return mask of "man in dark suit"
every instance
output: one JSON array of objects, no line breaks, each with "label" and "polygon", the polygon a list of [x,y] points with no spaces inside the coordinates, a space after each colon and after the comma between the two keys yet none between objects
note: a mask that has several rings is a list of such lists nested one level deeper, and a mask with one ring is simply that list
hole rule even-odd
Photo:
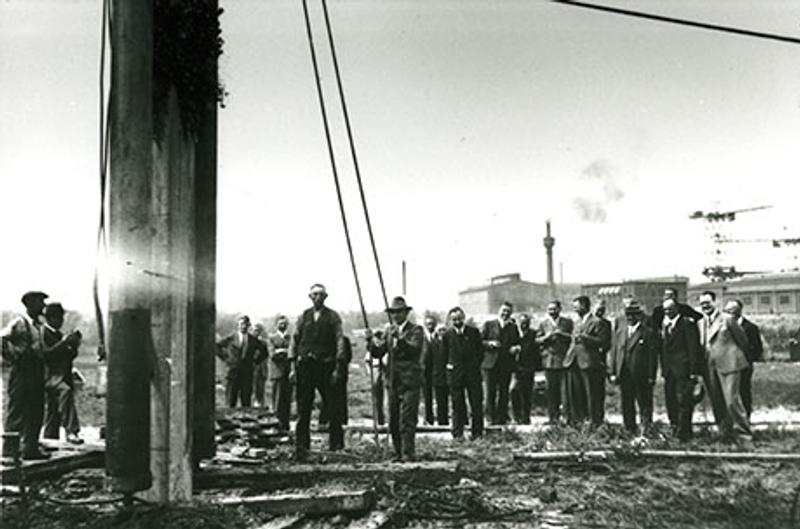
[{"label": "man in dark suit", "polygon": [[[346,359],[346,347],[342,330],[342,322],[338,313],[324,305],[328,295],[325,288],[322,284],[314,284],[310,290],[309,297],[312,302],[312,307],[304,311],[297,321],[289,354],[290,364],[290,381],[296,381],[298,400],[298,420],[296,425],[295,458],[299,461],[306,461],[310,447],[310,421],[314,402],[315,392],[319,391],[325,408],[330,402],[332,395],[332,387],[337,385],[344,377],[344,371],[347,367]],[[343,447],[343,430],[337,414],[332,414],[329,426],[329,449],[337,450]]]},{"label": "man in dark suit", "polygon": [[420,389],[422,385],[422,353],[424,338],[424,332],[422,327],[411,322],[408,317],[412,307],[407,305],[403,297],[397,295],[387,309],[391,322],[385,330],[386,340],[373,339],[372,330],[366,329],[367,348],[374,357],[388,356],[387,373],[389,392],[389,428],[395,453],[395,460],[413,461],[416,457],[415,446],[415,439]]},{"label": "man in dark suit", "polygon": [[638,302],[631,302],[626,309],[627,324],[616,329],[612,347],[608,354],[607,366],[610,382],[620,385],[620,393],[624,426],[630,433],[637,433],[636,409],[637,405],[643,434],[648,432],[652,423],[653,407],[653,387],[655,383],[659,351],[661,343],[659,335],[643,322],[643,312]]},{"label": "man in dark suit", "polygon": [[520,314],[518,324],[520,339],[520,350],[514,357],[514,371],[512,377],[510,394],[515,422],[519,424],[530,424],[533,384],[535,371],[541,368],[541,360],[538,343],[536,341],[536,332],[530,328],[531,320],[530,316],[526,314]]},{"label": "man in dark suit", "polygon": [[[606,318],[607,307],[605,299],[601,299],[596,304],[594,310],[594,315],[598,318],[603,329],[603,335],[607,337],[607,341],[601,344],[600,350],[601,358],[605,361],[611,348],[613,333],[613,325],[611,321]],[[601,388],[598,393],[600,400],[599,404],[600,414],[600,422],[605,421],[605,401],[606,397],[605,382],[605,375],[600,382]],[[631,300],[629,304],[633,301]]]},{"label": "man in dark suit", "polygon": [[707,291],[700,295],[701,307],[706,315],[699,323],[700,338],[705,351],[706,367],[709,395],[720,432],[727,438],[738,437],[741,441],[750,442],[752,437],[749,421],[741,397],[740,390],[741,372],[750,366],[745,353],[749,348],[748,340],[743,330],[732,314],[719,312],[715,305],[716,296],[713,292]]},{"label": "man in dark suit", "polygon": [[424,317],[424,336],[422,356],[423,370],[423,389],[425,421],[429,425],[434,423],[434,396],[433,373],[433,364],[434,350],[440,348],[440,343],[436,331],[437,322],[435,316],[429,314]]},{"label": "man in dark suit", "polygon": [[442,340],[446,330],[445,325],[439,325],[436,330],[437,340],[437,347],[432,349],[432,357],[431,361],[432,369],[432,382],[436,406],[436,420],[438,425],[449,425],[449,408],[450,392],[447,381],[447,356],[443,350],[442,345]]},{"label": "man in dark suit", "polygon": [[482,367],[485,398],[485,414],[492,424],[501,425],[508,423],[509,390],[511,375],[513,368],[513,356],[519,353],[519,335],[515,322],[510,318],[514,307],[510,302],[504,302],[500,307],[497,318],[486,322],[481,333],[484,346],[484,354]]},{"label": "man in dark suit", "polygon": [[[547,386],[548,414],[548,424],[555,425],[559,424],[562,402],[566,407],[568,403],[566,381],[566,370],[564,366],[564,359],[571,343],[573,330],[573,322],[569,319],[560,315],[561,309],[560,301],[555,300],[548,303],[547,310],[548,316],[539,322],[536,335],[536,340],[541,352],[542,366],[545,374]],[[564,415],[568,415],[567,410]]]},{"label": "man in dark suit", "polygon": [[567,380],[570,415],[570,422],[575,425],[589,418],[595,428],[603,423],[604,412],[602,408],[604,397],[605,359],[600,351],[611,341],[607,333],[608,329],[591,311],[591,302],[587,296],[577,296],[573,302],[573,307],[578,316],[578,321],[574,328],[572,344],[564,360],[564,366],[568,369]]},{"label": "man in dark suit", "polygon": [[694,406],[693,392],[699,377],[703,372],[703,357],[696,325],[690,318],[680,314],[677,303],[672,299],[666,299],[662,305],[664,316],[661,325],[662,346],[661,351],[661,372],[664,379],[665,401],[669,420],[673,430],[681,441],[688,441],[692,435],[692,417]]},{"label": "man in dark suit", "polygon": [[[268,354],[263,356],[260,360],[254,363],[254,374],[253,378],[254,398],[254,406],[258,407],[269,408],[266,395],[266,385],[268,378],[269,365]],[[253,327],[252,332],[252,336],[262,344],[263,348],[269,351],[268,342],[264,326],[260,323],[256,323]]]},{"label": "man in dark suit", "polygon": [[484,429],[482,383],[481,378],[481,366],[484,348],[480,333],[475,327],[465,325],[465,314],[459,306],[449,310],[448,316],[451,326],[446,330],[442,339],[442,352],[446,359],[447,380],[453,403],[452,435],[454,439],[462,439],[467,418],[466,399],[469,399],[471,435],[473,439],[481,437]]},{"label": "man in dark suit", "polygon": [[46,406],[43,436],[49,439],[58,439],[61,426],[65,429],[67,442],[74,444],[82,444],[83,440],[79,436],[80,429],[74,397],[73,360],[77,356],[81,338],[80,332],[75,331],[65,335],[60,330],[64,322],[64,309],[60,303],[49,303],[44,310],[45,323],[43,329],[43,348],[45,367],[45,400]]},{"label": "man in dark suit", "polygon": [[267,355],[266,347],[256,338],[249,334],[250,320],[246,315],[240,317],[237,321],[237,331],[217,342],[217,356],[226,364],[226,401],[229,407],[236,407],[238,402],[245,407],[249,407],[251,403],[253,385],[254,365]]},{"label": "man in dark suit", "polygon": [[736,320],[744,331],[747,338],[748,348],[745,353],[749,366],[741,372],[740,391],[742,401],[749,419],[752,413],[752,379],[754,368],[754,363],[763,360],[763,344],[759,327],[742,315],[743,305],[741,301],[737,299],[728,302],[726,309]]},{"label": "man in dark suit", "polygon": [[[703,317],[702,313],[698,312],[687,304],[679,302],[677,289],[671,288],[665,288],[663,295],[663,301],[669,300],[673,300],[677,307],[678,313],[684,318],[697,322]],[[650,321],[652,328],[661,333],[664,316],[663,304],[654,308]]]},{"label": "man in dark suit", "polygon": [[42,292],[32,291],[24,294],[21,300],[26,309],[25,313],[12,320],[0,333],[3,359],[10,365],[7,387],[7,406],[4,429],[7,432],[19,432],[21,440],[21,451],[23,459],[47,459],[50,455],[40,450],[38,441],[44,414],[44,373],[42,331],[40,317],[45,306],[45,300],[48,296]]},{"label": "man in dark suit", "polygon": [[292,398],[292,385],[289,379],[290,368],[289,361],[289,350],[291,343],[291,337],[288,331],[289,319],[282,315],[277,318],[275,331],[269,334],[267,338],[267,343],[269,354],[269,376],[272,386],[272,408],[275,412],[279,423],[279,428],[284,431],[289,431],[291,402]]}]

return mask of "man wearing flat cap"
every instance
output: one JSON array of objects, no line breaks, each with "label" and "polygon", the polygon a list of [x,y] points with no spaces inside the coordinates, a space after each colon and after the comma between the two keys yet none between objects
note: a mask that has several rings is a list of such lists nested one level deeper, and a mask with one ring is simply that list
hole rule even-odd
[{"label": "man wearing flat cap", "polygon": [[[339,385],[344,378],[348,363],[341,319],[337,312],[324,305],[328,294],[322,284],[315,284],[310,288],[309,297],[312,302],[312,307],[304,311],[297,321],[289,353],[290,369],[290,379],[297,383],[298,421],[296,427],[295,457],[299,461],[306,461],[310,447],[310,423],[315,393],[319,390],[324,408],[331,405],[333,388]],[[330,415],[329,430],[329,449],[340,450],[344,445],[344,439],[341,418],[337,412]]]},{"label": "man wearing flat cap", "polygon": [[23,459],[45,459],[50,456],[40,450],[39,443],[39,435],[43,420],[44,410],[44,370],[41,316],[45,306],[45,300],[48,296],[44,292],[32,291],[24,294],[21,300],[26,309],[25,313],[12,320],[0,333],[3,357],[10,365],[7,389],[8,399],[4,428],[6,432],[19,432],[21,439],[21,451]]},{"label": "man wearing flat cap", "polygon": [[660,343],[660,336],[644,322],[644,313],[638,302],[633,299],[624,310],[628,321],[616,329],[612,347],[608,353],[607,366],[610,382],[620,385],[620,393],[624,426],[630,433],[637,433],[636,409],[638,405],[642,433],[648,432],[652,424],[653,406],[653,387],[655,383]]},{"label": "man wearing flat cap", "polygon": [[385,355],[389,358],[387,367],[389,395],[389,428],[395,453],[395,460],[415,460],[415,438],[420,390],[423,380],[422,353],[424,338],[424,331],[422,327],[409,321],[408,316],[413,307],[407,305],[403,297],[398,296],[393,299],[391,304],[387,309],[391,322],[385,331],[385,339],[374,338],[370,329],[366,330],[367,348],[373,357],[380,358]]}]

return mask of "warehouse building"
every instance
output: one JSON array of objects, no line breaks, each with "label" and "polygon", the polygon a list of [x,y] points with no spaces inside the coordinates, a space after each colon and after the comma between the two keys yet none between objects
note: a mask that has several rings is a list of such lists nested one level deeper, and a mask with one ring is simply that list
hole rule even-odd
[{"label": "warehouse building", "polygon": [[[488,284],[469,288],[459,292],[459,304],[468,315],[484,315],[496,313],[504,301],[510,301],[514,306],[515,312],[523,312],[536,313],[545,311],[547,303],[555,297],[564,303],[568,303],[572,298],[580,293],[580,285],[574,284],[557,284],[552,287],[545,283],[535,283],[521,279],[520,273],[511,273],[492,277]],[[551,289],[555,290],[554,294]]]},{"label": "warehouse building", "polygon": [[744,307],[744,312],[752,314],[795,314],[800,313],[800,272],[782,272],[776,273],[752,274],[722,282],[703,283],[692,285],[689,289],[689,302],[697,306],[701,292],[708,290],[715,292],[721,307],[728,299],[740,299]]},{"label": "warehouse building", "polygon": [[591,298],[593,302],[601,299],[606,301],[607,308],[609,315],[623,312],[622,298],[626,296],[634,296],[647,312],[651,312],[654,307],[662,303],[664,290],[671,287],[677,291],[679,301],[687,300],[688,278],[681,276],[662,277],[637,279],[611,283],[604,283],[586,284],[582,286],[581,293]]}]

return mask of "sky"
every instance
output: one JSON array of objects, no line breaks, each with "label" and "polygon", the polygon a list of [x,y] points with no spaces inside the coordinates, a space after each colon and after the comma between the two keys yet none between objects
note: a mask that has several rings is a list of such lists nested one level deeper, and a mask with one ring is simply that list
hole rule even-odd
[{"label": "sky", "polygon": [[[713,263],[705,223],[687,218],[693,212],[771,204],[773,209],[744,214],[723,234],[734,238],[800,237],[796,210],[800,158],[800,46],[606,14],[539,0],[328,0],[363,179],[389,297],[401,293],[401,261],[408,261],[408,301],[417,308],[445,309],[457,302],[459,291],[504,273],[517,272],[530,281],[545,281],[546,270],[542,239],[547,218],[554,225],[556,268],[562,262],[564,282],[598,282],[676,274],[700,281],[702,268]],[[222,0],[224,49],[219,71],[229,95],[219,114],[218,305],[222,310],[268,314],[302,310],[311,283],[326,283],[331,307],[351,311],[358,307],[329,165],[299,0]],[[22,291],[41,288],[74,309],[90,310],[99,198],[97,142],[100,0],[1,0],[0,7],[0,220],[5,245],[0,262],[0,307],[16,307]],[[609,5],[800,37],[800,4],[778,1],[708,0],[704,2],[614,0]],[[382,303],[350,160],[318,3],[311,0],[314,27],[349,221],[367,309],[379,309]],[[724,262],[745,270],[774,270],[797,264],[796,252],[743,244],[730,246]]]}]

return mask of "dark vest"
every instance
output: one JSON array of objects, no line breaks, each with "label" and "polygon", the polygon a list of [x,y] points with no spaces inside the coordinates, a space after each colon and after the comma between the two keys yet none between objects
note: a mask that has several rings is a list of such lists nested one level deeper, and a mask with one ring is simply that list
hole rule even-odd
[{"label": "dark vest", "polygon": [[318,319],[315,323],[313,308],[307,309],[302,315],[299,327],[296,332],[299,336],[298,353],[301,358],[310,356],[318,360],[327,361],[334,361],[337,353],[336,332],[336,325],[334,319],[333,311],[324,306]]}]

